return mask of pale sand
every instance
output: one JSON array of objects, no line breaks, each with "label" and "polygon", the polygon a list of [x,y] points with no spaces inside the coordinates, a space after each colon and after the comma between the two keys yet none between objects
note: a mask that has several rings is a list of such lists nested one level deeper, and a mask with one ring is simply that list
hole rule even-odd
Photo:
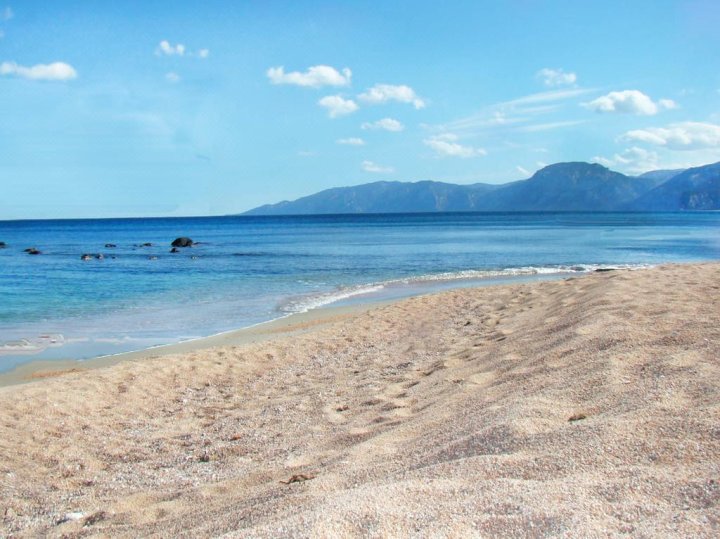
[{"label": "pale sand", "polygon": [[601,273],[569,280],[455,291],[409,299],[255,344],[201,350],[46,378],[29,384],[0,388],[0,525],[0,536],[244,536],[380,537],[429,536],[716,537],[720,532],[720,263]]}]

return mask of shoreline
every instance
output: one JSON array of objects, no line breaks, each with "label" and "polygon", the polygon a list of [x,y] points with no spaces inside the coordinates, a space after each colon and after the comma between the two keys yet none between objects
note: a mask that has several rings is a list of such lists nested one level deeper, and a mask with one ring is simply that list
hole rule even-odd
[{"label": "shoreline", "polygon": [[99,356],[87,359],[67,359],[37,360],[24,363],[7,372],[0,373],[0,389],[30,383],[71,373],[105,368],[125,362],[139,361],[178,354],[184,354],[216,347],[248,345],[270,340],[279,336],[298,335],[338,320],[351,317],[376,307],[402,300],[388,300],[364,303],[350,306],[324,306],[298,313],[294,313],[250,326],[222,332],[213,335],[126,352]]},{"label": "shoreline", "polygon": [[[356,285],[361,289],[375,289],[388,291],[385,287],[400,285],[408,289],[386,297],[372,297],[377,290],[349,295],[315,307],[246,326],[192,339],[81,359],[65,358],[28,360],[11,369],[0,373],[0,388],[79,371],[91,370],[110,366],[125,361],[132,361],[221,346],[248,344],[268,339],[280,331],[293,332],[292,328],[283,330],[296,324],[301,325],[311,322],[322,324],[319,320],[332,318],[340,314],[359,314],[374,307],[397,302],[408,298],[441,293],[452,290],[482,288],[584,277],[597,272],[614,271],[633,271],[649,269],[653,265],[641,264],[580,264],[545,272],[541,268],[511,268],[511,273],[501,270],[466,271],[462,277],[446,278],[446,274],[393,279],[381,282]],[[573,270],[572,267],[585,267],[584,271]],[[470,276],[478,272],[482,277]],[[414,291],[407,292],[414,286],[418,288]]]},{"label": "shoreline", "polygon": [[243,344],[186,350],[0,389],[0,536],[225,536],[232,537],[412,535],[494,536],[670,536],[715,537],[720,523],[720,491],[718,485],[720,402],[720,261],[705,264],[665,265],[642,271],[601,272],[579,278],[450,291],[408,298],[360,311],[344,311],[276,326]]}]

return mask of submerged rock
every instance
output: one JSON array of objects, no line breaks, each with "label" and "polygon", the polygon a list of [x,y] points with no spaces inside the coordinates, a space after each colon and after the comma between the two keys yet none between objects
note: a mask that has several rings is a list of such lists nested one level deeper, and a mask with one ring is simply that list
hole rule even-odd
[{"label": "submerged rock", "polygon": [[194,243],[192,239],[188,237],[178,237],[171,243],[172,247],[191,247]]},{"label": "submerged rock", "polygon": [[37,255],[42,254],[42,252],[36,248],[28,248],[23,251],[31,255]]},{"label": "submerged rock", "polygon": [[84,261],[91,260],[93,255],[85,253],[87,254],[82,254],[80,258]]},{"label": "submerged rock", "polygon": [[177,247],[173,247],[170,251],[170,253],[179,253],[180,251]]},{"label": "submerged rock", "polygon": [[5,248],[7,247],[5,246],[7,246],[5,242],[0,242],[0,249]]},{"label": "submerged rock", "polygon": [[105,243],[105,248],[116,248],[117,246],[116,244],[108,243],[106,245]]}]

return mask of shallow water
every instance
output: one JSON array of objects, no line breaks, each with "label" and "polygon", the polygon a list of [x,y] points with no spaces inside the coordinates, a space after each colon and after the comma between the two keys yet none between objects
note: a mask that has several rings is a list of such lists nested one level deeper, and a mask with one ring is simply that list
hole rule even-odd
[{"label": "shallow water", "polygon": [[[40,221],[0,221],[0,240],[8,245],[0,251],[0,372],[35,359],[87,358],[195,338],[250,325],[327,304],[381,300],[448,288],[581,273],[605,266],[641,267],[666,262],[720,260],[720,213],[629,214],[619,213],[495,213],[277,217],[230,217]],[[176,254],[169,254],[171,240],[185,235],[203,243]],[[81,261],[82,253],[103,253],[104,260]],[[26,247],[37,247],[44,254],[33,256],[22,252]]]}]

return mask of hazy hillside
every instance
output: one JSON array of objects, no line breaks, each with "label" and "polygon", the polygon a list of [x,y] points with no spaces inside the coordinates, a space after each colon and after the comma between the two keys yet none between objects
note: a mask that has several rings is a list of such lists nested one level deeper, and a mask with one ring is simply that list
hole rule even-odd
[{"label": "hazy hillside", "polygon": [[295,200],[266,205],[248,211],[245,215],[291,215],[314,214],[437,212],[470,211],[661,211],[720,209],[720,163],[683,171],[665,170],[652,171],[637,177],[627,176],[600,165],[580,162],[554,164],[539,170],[530,179],[498,185],[481,184],[459,185],[431,181],[409,182],[376,182],[357,186],[333,188]]},{"label": "hazy hillside", "polygon": [[329,189],[291,202],[287,201],[260,207],[245,213],[249,215],[364,213],[387,213],[453,211],[471,211],[477,209],[476,205],[483,195],[496,189],[501,186],[482,184],[464,186],[431,181],[409,182],[386,182],[382,181],[356,186]]},{"label": "hazy hillside", "polygon": [[628,208],[633,210],[652,211],[714,210],[720,210],[720,163],[716,163],[686,170],[668,180],[631,203]]}]

